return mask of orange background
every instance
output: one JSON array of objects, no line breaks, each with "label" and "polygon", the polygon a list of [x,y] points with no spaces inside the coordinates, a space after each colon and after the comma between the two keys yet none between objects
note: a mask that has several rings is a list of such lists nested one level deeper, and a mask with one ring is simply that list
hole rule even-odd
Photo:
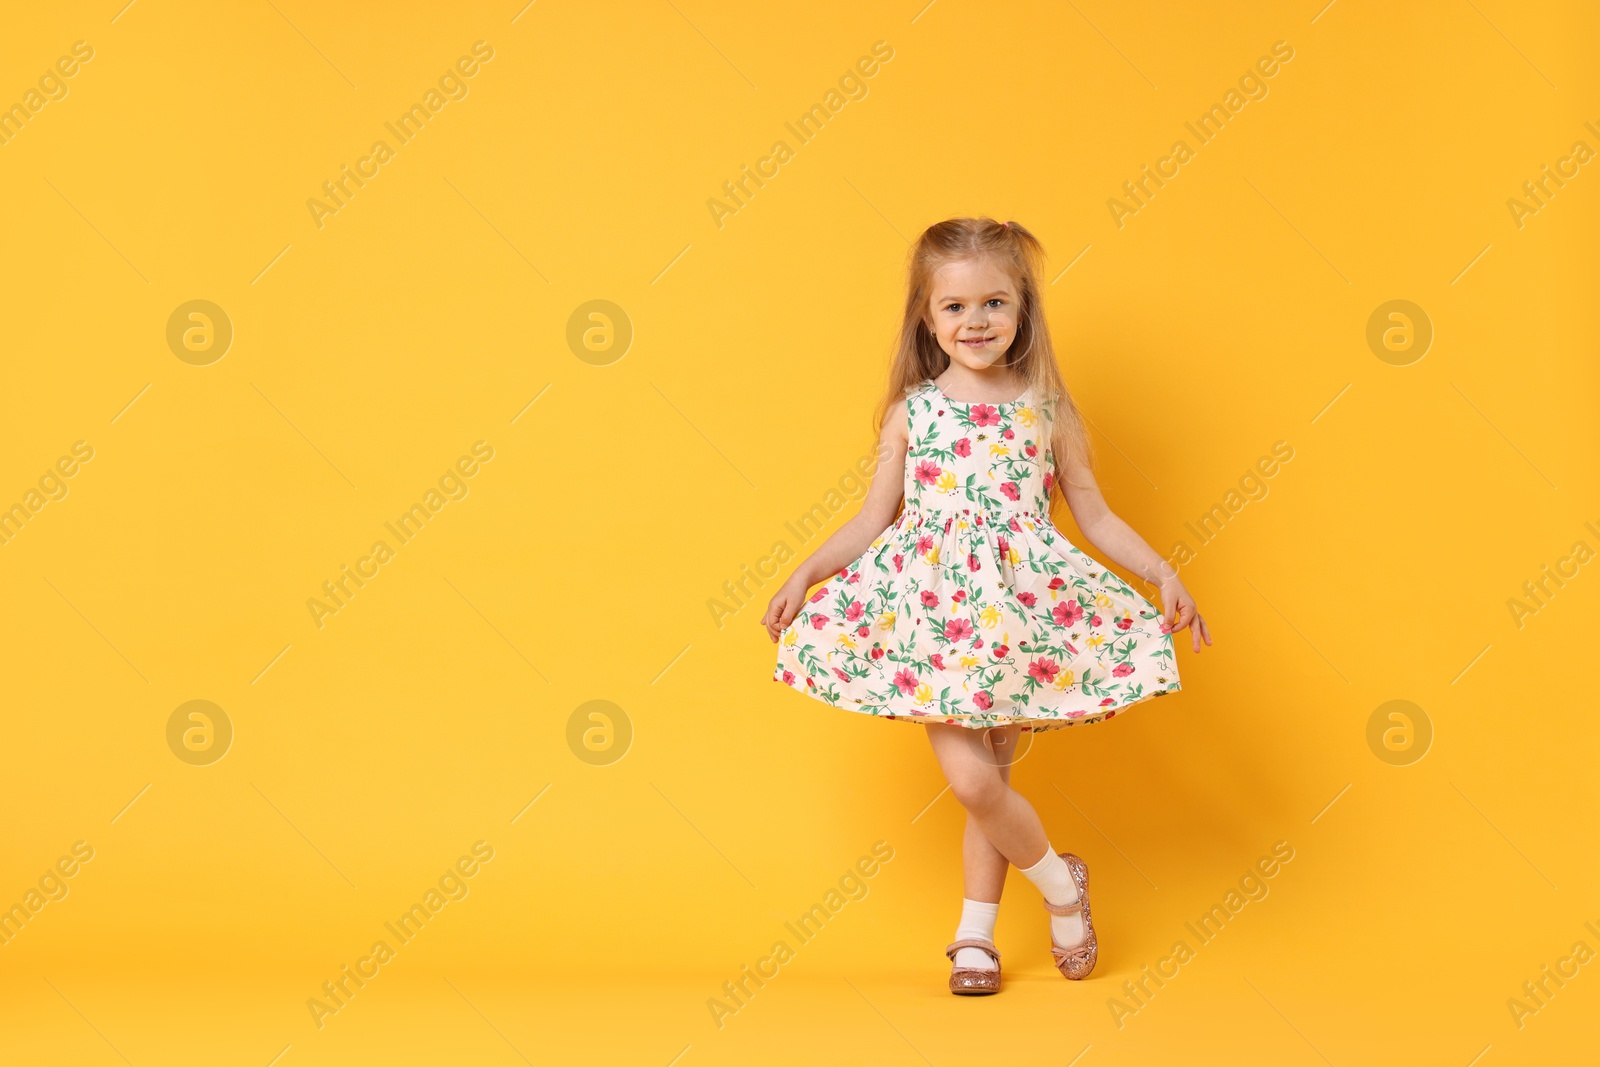
[{"label": "orange background", "polygon": [[[1185,5],[611,4],[202,5],[112,1],[18,8],[0,35],[0,103],[20,102],[79,40],[94,50],[0,145],[5,231],[0,505],[26,508],[0,551],[6,681],[0,904],[21,903],[77,841],[94,850],[0,949],[1,1059],[19,1063],[861,1063],[1555,1063],[1591,1047],[1600,980],[1586,964],[1520,1025],[1507,1002],[1583,943],[1600,952],[1591,648],[1598,579],[1587,560],[1520,625],[1508,602],[1596,533],[1595,240],[1600,181],[1589,162],[1522,224],[1507,203],[1600,126],[1593,10],[1571,3]],[[718,625],[711,605],[873,448],[867,425],[899,310],[906,246],[926,224],[961,213],[1022,221],[1052,254],[1046,309],[1072,390],[1093,425],[1106,498],[1163,556],[1188,541],[1183,573],[1218,642],[1198,657],[1179,639],[1183,692],[1107,724],[1042,737],[1015,774],[1056,842],[1092,868],[1101,967],[1081,985],[1053,972],[1037,891],[1013,873],[997,927],[1008,987],[999,997],[957,1001],[943,986],[960,900],[959,812],[918,729],[828,709],[769,681],[775,650],[757,624],[776,579]],[[1294,57],[1121,228],[1107,205],[1281,40]],[[766,985],[719,1028],[708,1005],[880,841],[894,853]],[[481,41],[493,51],[320,227],[308,206]],[[1136,1011],[1123,986],[1160,962],[1281,841],[1293,856]],[[321,1028],[307,1005],[435,886],[444,904]],[[1369,348],[1368,319],[1392,299],[1420,307],[1434,334],[1421,358]],[[893,52],[805,145],[786,130],[881,41]],[[210,301],[232,327],[228,350],[171,348],[168,321],[191,300]],[[1410,701],[1433,736],[1424,753],[1369,744],[1369,721],[1390,700]],[[720,227],[707,204],[782,138],[793,155]],[[185,747],[174,710],[197,699],[219,708],[233,734],[221,759]],[[437,512],[374,571],[362,561],[393,521],[437,487]],[[349,565],[370,575],[319,628],[306,604]],[[1186,528],[1236,490],[1252,498],[1203,547]],[[1282,440],[1294,453],[1258,491],[1240,480]],[[442,481],[478,441],[494,451],[470,477]],[[46,473],[81,440],[94,454],[57,483]],[[584,739],[590,701],[608,701],[608,735]],[[479,841],[493,858],[439,885]]]}]

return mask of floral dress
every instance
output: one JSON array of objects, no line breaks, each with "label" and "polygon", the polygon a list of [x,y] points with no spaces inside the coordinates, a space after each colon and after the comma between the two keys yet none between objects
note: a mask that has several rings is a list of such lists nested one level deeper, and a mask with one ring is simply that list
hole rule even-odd
[{"label": "floral dress", "polygon": [[954,723],[979,730],[1019,722],[1034,733],[1109,719],[1134,704],[1180,690],[1173,640],[1161,612],[1108,569],[1072,545],[1049,519],[1049,492],[1054,480],[1050,403],[1035,403],[1031,388],[1014,402],[996,404],[955,402],[928,378],[907,395],[909,444],[904,471],[904,509],[863,554],[817,588],[780,638],[774,679],[831,706],[899,721]]}]

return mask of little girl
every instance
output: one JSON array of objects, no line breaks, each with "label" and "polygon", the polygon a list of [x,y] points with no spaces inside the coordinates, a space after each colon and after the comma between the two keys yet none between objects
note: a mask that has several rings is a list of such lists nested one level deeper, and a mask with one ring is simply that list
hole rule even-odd
[{"label": "little girl", "polygon": [[[875,477],[860,511],[803,562],[770,603],[762,622],[779,651],[773,678],[833,707],[924,725],[940,767],[968,816],[963,845],[964,901],[956,938],[945,950],[952,961],[950,992],[966,995],[999,992],[1001,965],[992,934],[1009,862],[1038,887],[1051,917],[1051,950],[1057,967],[1069,980],[1086,978],[1098,960],[1085,863],[1071,852],[1056,853],[1032,805],[1008,785],[1019,736],[1108,720],[1135,704],[1180,690],[1172,633],[1189,627],[1194,652],[1212,641],[1193,599],[1171,566],[1109,508],[1096,485],[1084,422],[1064,385],[1042,309],[1040,242],[1019,224],[959,217],[923,231],[910,255],[907,302],[885,394],[874,418],[883,477]],[[1158,588],[1161,611],[1054,528],[1049,511],[1055,485],[1082,531],[1107,556]]]}]

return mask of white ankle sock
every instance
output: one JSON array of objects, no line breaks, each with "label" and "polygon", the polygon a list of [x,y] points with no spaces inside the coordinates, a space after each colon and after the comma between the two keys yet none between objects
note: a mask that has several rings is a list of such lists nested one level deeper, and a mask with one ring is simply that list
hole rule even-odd
[{"label": "white ankle sock", "polygon": [[[1022,874],[1035,884],[1049,903],[1059,906],[1076,902],[1079,897],[1078,888],[1066,863],[1058,854],[1053,845],[1047,842],[1046,852],[1041,860],[1030,868],[1019,869]],[[1084,940],[1085,932],[1081,912],[1066,916],[1050,915],[1052,933],[1057,943],[1065,948],[1072,948]]]},{"label": "white ankle sock", "polygon": [[[993,942],[999,904],[963,898],[962,914],[954,940],[979,938]],[[956,950],[954,965],[958,967],[984,969],[996,969],[996,962],[993,956],[981,949],[967,947]]]}]

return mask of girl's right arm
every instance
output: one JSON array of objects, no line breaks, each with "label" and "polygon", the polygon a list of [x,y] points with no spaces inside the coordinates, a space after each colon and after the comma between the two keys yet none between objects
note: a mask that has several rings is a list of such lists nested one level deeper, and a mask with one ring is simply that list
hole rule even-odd
[{"label": "girl's right arm", "polygon": [[774,643],[798,614],[811,586],[835,574],[846,564],[855,560],[894,522],[904,495],[904,464],[908,443],[906,401],[902,399],[892,406],[886,415],[877,452],[879,461],[867,494],[858,513],[846,522],[800,565],[774,597],[761,621]]}]

